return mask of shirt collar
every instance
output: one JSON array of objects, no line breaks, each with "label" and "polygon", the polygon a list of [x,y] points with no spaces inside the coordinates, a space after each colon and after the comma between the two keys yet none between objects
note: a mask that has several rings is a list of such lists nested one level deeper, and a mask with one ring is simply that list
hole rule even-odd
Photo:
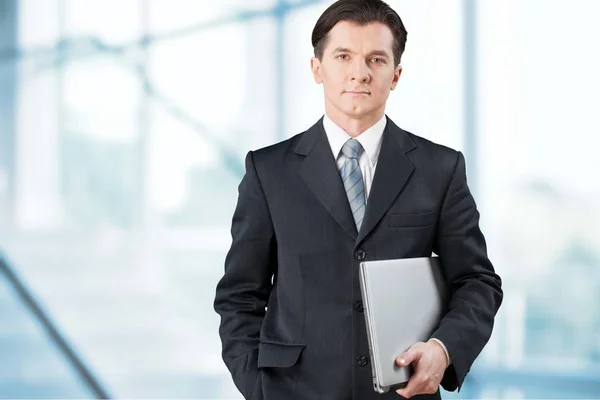
[{"label": "shirt collar", "polygon": [[[360,142],[372,166],[375,166],[380,152],[382,137],[387,121],[385,113],[382,118],[372,126],[355,138]],[[323,121],[323,125],[329,142],[334,156],[336,160],[343,146],[351,136],[336,124],[325,114]]]}]

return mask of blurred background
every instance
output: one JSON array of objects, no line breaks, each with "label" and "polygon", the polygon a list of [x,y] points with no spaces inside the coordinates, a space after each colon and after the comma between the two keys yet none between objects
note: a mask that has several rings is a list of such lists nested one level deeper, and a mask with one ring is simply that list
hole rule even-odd
[{"label": "blurred background", "polygon": [[[312,125],[323,113],[322,88],[313,82],[308,63],[313,51],[309,40],[314,23],[331,1],[295,0],[0,0],[0,398],[92,398],[97,397],[231,399],[240,398],[221,359],[217,316],[212,307],[215,289],[231,239],[229,231],[246,152],[290,137]],[[600,398],[600,184],[597,176],[600,127],[600,54],[598,49],[600,0],[389,0],[407,26],[408,40],[400,83],[388,102],[387,113],[400,127],[465,153],[470,185],[479,206],[490,257],[504,281],[505,298],[490,342],[473,367],[460,393],[442,393],[445,398]]]}]

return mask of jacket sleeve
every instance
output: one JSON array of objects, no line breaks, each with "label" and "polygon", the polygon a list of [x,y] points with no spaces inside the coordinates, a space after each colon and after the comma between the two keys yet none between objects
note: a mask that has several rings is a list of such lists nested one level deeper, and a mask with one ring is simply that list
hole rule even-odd
[{"label": "jacket sleeve", "polygon": [[257,360],[260,331],[272,285],[272,278],[276,265],[276,245],[274,231],[266,201],[254,164],[253,153],[249,151],[245,161],[246,171],[238,188],[238,202],[233,216],[231,229],[232,243],[225,259],[224,274],[217,285],[214,308],[221,318],[219,333],[222,344],[222,357],[233,378],[234,383],[246,399],[250,398],[258,376]]},{"label": "jacket sleeve", "polygon": [[479,213],[467,184],[465,162],[463,154],[458,151],[452,177],[445,196],[434,246],[434,251],[440,258],[449,287],[450,300],[448,310],[432,337],[440,340],[446,347],[453,363],[446,369],[441,385],[444,389],[450,391],[459,390],[471,366],[491,337],[495,316],[501,304],[503,296],[501,281],[488,257],[485,239],[479,227]]}]

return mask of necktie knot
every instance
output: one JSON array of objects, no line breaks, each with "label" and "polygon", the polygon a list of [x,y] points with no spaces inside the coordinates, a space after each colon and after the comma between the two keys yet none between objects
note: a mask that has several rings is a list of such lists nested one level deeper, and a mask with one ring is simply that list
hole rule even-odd
[{"label": "necktie knot", "polygon": [[360,142],[355,139],[349,139],[343,146],[341,150],[344,155],[349,158],[353,159],[357,159],[362,148]]}]

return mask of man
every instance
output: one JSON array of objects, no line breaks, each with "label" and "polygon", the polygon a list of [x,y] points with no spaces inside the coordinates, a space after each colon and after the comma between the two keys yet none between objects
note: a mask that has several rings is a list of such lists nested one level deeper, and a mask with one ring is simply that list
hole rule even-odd
[{"label": "man", "polygon": [[[398,128],[384,113],[389,91],[395,89],[402,70],[400,63],[407,34],[400,17],[381,0],[340,0],[329,7],[317,21],[312,37],[315,55],[310,61],[314,78],[324,88],[325,114],[313,127],[285,141],[247,154],[246,173],[239,187],[239,197],[232,224],[233,241],[225,261],[225,272],[216,289],[215,309],[221,316],[220,334],[223,345],[223,357],[236,385],[246,399],[292,399],[357,400],[407,397],[422,394],[429,399],[440,399],[439,384],[447,390],[456,390],[490,337],[495,316],[503,297],[501,282],[487,256],[485,240],[479,228],[479,214],[466,182],[465,161],[462,154]],[[414,373],[406,388],[380,395],[373,390],[367,338],[358,277],[358,264],[364,260],[421,257],[439,254],[451,293],[449,308],[429,341],[415,344],[397,359],[398,365],[413,365]]]}]

